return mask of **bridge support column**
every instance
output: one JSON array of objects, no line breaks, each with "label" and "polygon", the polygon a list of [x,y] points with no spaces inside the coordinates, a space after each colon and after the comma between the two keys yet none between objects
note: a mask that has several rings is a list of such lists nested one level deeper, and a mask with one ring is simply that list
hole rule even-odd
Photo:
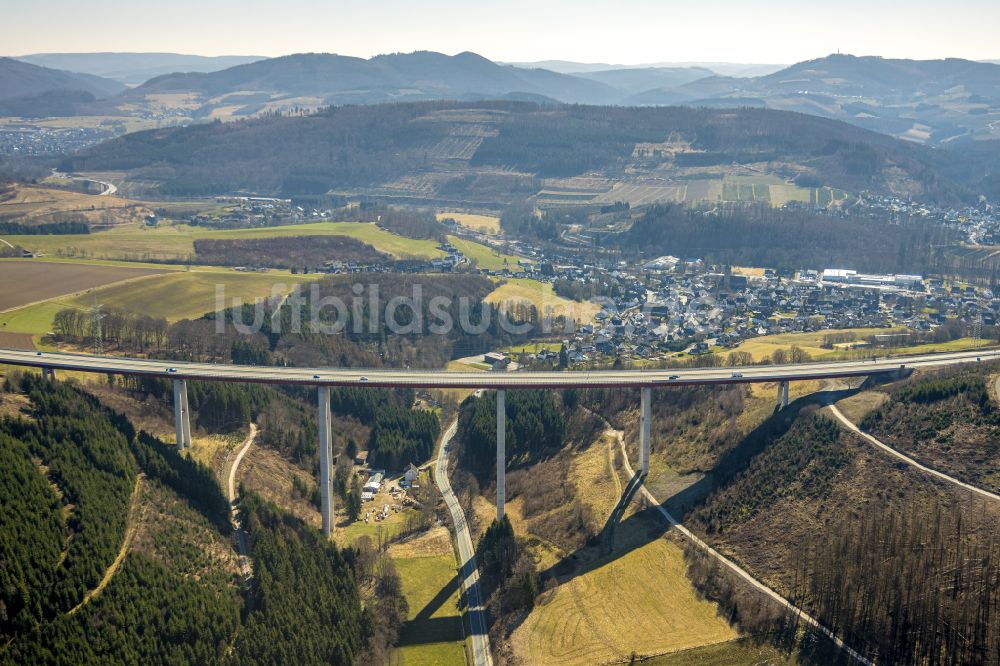
[{"label": "bridge support column", "polygon": [[639,463],[640,473],[644,476],[648,474],[649,468],[651,428],[651,387],[643,387],[641,390],[641,412],[640,435],[640,458]]},{"label": "bridge support column", "polygon": [[789,398],[789,385],[788,381],[783,381],[778,383],[777,390],[777,398],[776,405],[778,409],[783,409],[788,406]]},{"label": "bridge support column", "polygon": [[331,531],[333,510],[331,492],[331,459],[332,455],[331,438],[330,389],[326,386],[319,386],[318,391],[318,403],[319,415],[318,419],[319,439],[320,467],[321,506],[322,516],[322,533],[329,538]]},{"label": "bridge support column", "polygon": [[187,448],[191,447],[192,443],[190,411],[187,387],[186,380],[181,380],[183,409],[184,417],[183,421],[184,429],[184,447]]},{"label": "bridge support column", "polygon": [[56,373],[54,368],[48,367],[43,367],[42,370],[43,378],[52,381],[56,381]]},{"label": "bridge support column", "polygon": [[497,449],[496,472],[496,518],[498,522],[504,517],[505,499],[505,433],[506,421],[505,398],[505,390],[499,389],[496,396],[497,404]]},{"label": "bridge support column", "polygon": [[173,385],[173,392],[175,412],[175,419],[176,441],[179,450],[191,446],[190,421],[190,414],[188,404],[187,389],[185,380],[174,380]]}]

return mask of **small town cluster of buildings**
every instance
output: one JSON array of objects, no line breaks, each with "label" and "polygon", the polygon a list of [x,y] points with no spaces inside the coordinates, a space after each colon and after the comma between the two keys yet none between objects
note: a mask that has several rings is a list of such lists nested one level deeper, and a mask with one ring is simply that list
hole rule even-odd
[{"label": "small town cluster of buildings", "polygon": [[962,232],[968,241],[975,244],[1000,244],[1000,209],[984,200],[977,206],[942,207],[922,202],[864,192],[850,206],[852,212],[856,214],[861,211],[867,210],[871,216],[882,219],[888,217],[925,219]]},{"label": "small town cluster of buildings", "polygon": [[[571,364],[606,362],[608,358],[645,359],[681,351],[691,354],[708,353],[712,347],[736,347],[743,339],[781,333],[810,332],[833,329],[905,327],[926,332],[955,318],[990,326],[1000,320],[1000,301],[990,289],[967,286],[948,286],[940,280],[914,275],[872,275],[847,269],[803,270],[782,275],[770,270],[754,276],[713,272],[697,261],[665,257],[643,265],[644,278],[617,269],[606,276],[617,281],[619,295],[606,300],[602,310],[563,341]],[[542,349],[535,359],[550,362],[557,353]],[[685,272],[674,272],[683,263]]]},{"label": "small town cluster of buildings", "polygon": [[300,206],[293,206],[290,199],[250,196],[226,196],[215,198],[215,202],[226,207],[224,212],[217,215],[200,214],[191,216],[189,223],[195,226],[221,229],[258,228],[305,222],[310,221],[310,213],[317,211],[307,211]]},{"label": "small town cluster of buildings", "polygon": [[99,128],[48,128],[31,123],[19,124],[14,123],[5,125],[0,129],[0,157],[27,157],[69,154],[113,137],[117,134],[109,129]]}]

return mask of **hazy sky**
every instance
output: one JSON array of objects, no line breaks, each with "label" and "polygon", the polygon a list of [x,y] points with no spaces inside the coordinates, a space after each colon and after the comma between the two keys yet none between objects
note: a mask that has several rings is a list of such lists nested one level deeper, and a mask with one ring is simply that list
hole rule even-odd
[{"label": "hazy sky", "polygon": [[665,0],[624,0],[596,2],[589,0],[500,0],[487,3],[470,0],[281,0],[173,0],[155,3],[144,0],[0,0],[4,26],[0,47],[2,56],[43,52],[108,51],[169,51],[209,55],[230,54],[278,55],[310,51],[362,56],[427,49],[452,54],[469,49],[497,61],[556,59],[629,64],[664,61],[711,61],[789,63],[837,52],[894,57],[1000,59],[1000,0],[781,0],[751,3],[744,0],[683,1]]}]

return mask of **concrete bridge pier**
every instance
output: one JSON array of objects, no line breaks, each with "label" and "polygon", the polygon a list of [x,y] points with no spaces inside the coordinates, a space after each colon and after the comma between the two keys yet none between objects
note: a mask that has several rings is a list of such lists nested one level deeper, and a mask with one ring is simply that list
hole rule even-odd
[{"label": "concrete bridge pier", "polygon": [[183,449],[191,446],[190,415],[186,382],[185,380],[174,380],[173,385],[173,392],[175,412],[175,422],[176,438],[178,449]]},{"label": "concrete bridge pier", "polygon": [[777,398],[776,405],[778,409],[783,409],[787,407],[789,402],[789,381],[782,381],[778,383],[777,390]]},{"label": "concrete bridge pier", "polygon": [[496,396],[497,402],[497,449],[496,472],[496,519],[498,523],[504,516],[505,494],[505,431],[506,423],[505,400],[505,390],[499,389]]},{"label": "concrete bridge pier", "polygon": [[190,411],[187,387],[186,380],[181,380],[182,392],[183,411],[184,417],[183,421],[184,431],[184,447],[187,448],[191,447],[192,443],[190,416]]},{"label": "concrete bridge pier", "polygon": [[641,390],[641,412],[640,435],[640,457],[639,466],[641,475],[646,476],[649,471],[650,443],[651,433],[651,387],[643,387]]},{"label": "concrete bridge pier", "polygon": [[43,367],[42,370],[43,378],[47,380],[54,381],[56,380],[56,373],[54,368],[48,367]]},{"label": "concrete bridge pier", "polygon": [[331,492],[331,459],[332,455],[331,434],[330,389],[326,386],[319,386],[318,391],[318,408],[319,412],[318,421],[319,437],[322,531],[325,536],[330,537],[331,531],[333,510]]}]

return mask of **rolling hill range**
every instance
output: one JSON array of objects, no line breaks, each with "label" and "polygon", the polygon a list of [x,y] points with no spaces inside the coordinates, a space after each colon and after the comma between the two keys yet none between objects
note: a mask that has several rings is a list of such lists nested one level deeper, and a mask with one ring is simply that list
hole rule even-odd
[{"label": "rolling hill range", "polygon": [[76,73],[34,65],[9,58],[0,57],[0,100],[28,97],[56,91],[77,91],[91,94],[96,98],[113,96],[124,90],[124,86],[113,81],[96,76]]},{"label": "rolling hill range", "polygon": [[546,97],[556,100],[589,103],[611,103],[619,96],[614,89],[602,83],[539,69],[522,69],[499,65],[473,53],[466,52],[451,56],[433,52],[417,52],[408,54],[388,54],[366,59],[330,54],[300,54],[265,60],[211,73],[170,74],[152,79],[126,94],[131,99],[141,99],[152,94],[191,94],[202,115],[223,107],[234,107],[232,115],[251,115],[266,106],[318,106],[435,99],[494,99],[516,94]]},{"label": "rolling hill range", "polygon": [[[208,120],[245,118],[272,112],[299,113],[329,106],[437,100],[503,100],[604,105],[645,106],[684,105],[717,108],[760,107],[805,113],[836,119],[913,142],[950,147],[1000,137],[1000,64],[954,59],[920,61],[833,55],[775,70],[773,66],[670,64],[635,67],[553,61],[515,65],[496,63],[469,51],[452,56],[430,51],[380,55],[367,59],[324,53],[308,53],[265,59],[243,56],[208,58],[170,54],[46,54],[24,58],[111,76],[118,82],[61,72],[64,81],[0,86],[6,97],[18,97],[18,103],[0,109],[0,115],[54,116],[69,115],[140,117],[171,125]],[[30,66],[23,62],[6,60],[0,70]],[[133,85],[149,73],[156,76],[125,91],[119,80]],[[52,70],[31,70],[36,78]]]},{"label": "rolling hill range", "polygon": [[138,85],[152,78],[175,72],[212,72],[264,59],[262,56],[205,56],[169,53],[153,53],[105,52],[101,53],[43,53],[18,56],[17,60],[39,66],[89,74],[114,80],[126,85]]},{"label": "rolling hill range", "polygon": [[793,110],[844,120],[860,126],[921,143],[938,144],[961,140],[1000,138],[1000,65],[957,59],[919,61],[850,56],[838,54],[796,64],[766,76],[751,78],[712,77],[671,87],[655,87],[628,98],[625,103],[646,104],[679,103],[716,106],[738,106],[753,105],[786,110]]},{"label": "rolling hill range", "polygon": [[660,105],[683,104],[721,108],[752,106],[798,111],[843,120],[860,126],[916,142],[934,144],[977,139],[1000,138],[1000,66],[995,62],[979,62],[954,58],[939,60],[911,60],[837,54],[784,67],[766,69],[707,64],[703,66],[676,65],[628,68],[605,65],[546,61],[537,65],[606,83],[622,94],[617,103],[632,105]]},{"label": "rolling hill range", "polygon": [[16,115],[35,116],[60,115],[68,111],[72,113],[76,104],[81,104],[116,95],[124,90],[124,86],[115,81],[87,74],[80,74],[31,64],[8,58],[0,58],[0,115]]},{"label": "rolling hill range", "polygon": [[[214,194],[243,191],[286,195],[356,194],[400,199],[505,202],[560,188],[579,200],[618,200],[621,183],[659,188],[661,195],[701,188],[705,200],[716,200],[711,184],[735,169],[750,174],[773,174],[778,183],[804,181],[854,192],[866,189],[911,194],[938,201],[966,200],[976,193],[942,175],[957,157],[841,123],[808,115],[761,109],[712,110],[683,107],[635,108],[542,105],[515,102],[432,102],[422,103],[339,107],[308,116],[266,117],[234,123],[218,123],[136,133],[110,141],[68,158],[62,168],[78,171],[124,171],[124,192],[149,196]],[[966,183],[983,174],[967,173]]]},{"label": "rolling hill range", "polygon": [[633,65],[602,63],[588,63],[560,60],[546,60],[542,61],[502,63],[524,68],[541,68],[562,73],[581,74],[618,70],[682,69],[689,69],[727,76],[748,77],[763,76],[785,68],[787,64],[742,63],[718,62],[666,62],[648,63]]}]

